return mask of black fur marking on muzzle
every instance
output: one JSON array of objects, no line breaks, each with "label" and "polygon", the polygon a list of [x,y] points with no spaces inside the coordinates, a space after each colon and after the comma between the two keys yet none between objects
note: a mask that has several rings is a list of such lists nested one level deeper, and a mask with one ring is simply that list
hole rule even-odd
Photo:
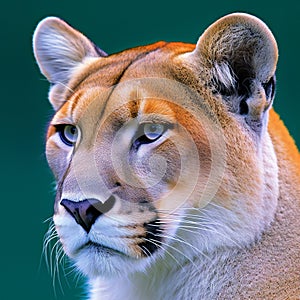
[{"label": "black fur marking on muzzle", "polygon": [[154,220],[148,223],[144,223],[144,227],[146,231],[144,242],[140,243],[139,246],[145,252],[143,252],[146,257],[150,254],[152,255],[158,248],[160,248],[162,238],[161,237],[162,230],[160,227],[160,221],[157,219]]}]

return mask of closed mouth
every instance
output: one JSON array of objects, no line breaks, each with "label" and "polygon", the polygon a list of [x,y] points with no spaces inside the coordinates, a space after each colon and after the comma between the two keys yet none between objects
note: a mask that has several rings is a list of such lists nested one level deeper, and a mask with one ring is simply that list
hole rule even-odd
[{"label": "closed mouth", "polygon": [[[121,251],[115,248],[113,248],[91,240],[80,246],[76,251],[75,255],[82,251],[86,250],[87,251],[91,251],[97,254],[107,256],[121,256],[129,258],[143,258],[151,256],[155,252],[160,248],[162,238],[160,234],[161,229],[160,225],[160,221],[156,219],[152,221],[144,224],[145,231],[145,235],[130,236],[133,238],[137,238],[139,241],[135,244],[140,250],[136,253],[129,253]],[[129,238],[126,235],[125,238]]]},{"label": "closed mouth", "polygon": [[78,252],[84,249],[92,249],[100,254],[112,255],[118,255],[127,256],[126,254],[117,250],[103,245],[92,241],[90,241],[88,242],[78,249]]}]

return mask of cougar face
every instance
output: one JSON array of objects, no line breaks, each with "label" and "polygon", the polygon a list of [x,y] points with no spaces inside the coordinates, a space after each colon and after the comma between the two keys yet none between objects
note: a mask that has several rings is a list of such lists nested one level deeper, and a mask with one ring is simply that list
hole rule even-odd
[{"label": "cougar face", "polygon": [[275,153],[267,128],[268,118],[274,95],[277,45],[269,29],[258,19],[242,14],[235,14],[222,19],[207,29],[196,45],[161,42],[109,55],[99,49],[83,35],[58,18],[47,18],[40,23],[34,37],[35,55],[42,72],[52,84],[48,98],[56,111],[49,126],[46,149],[47,159],[57,181],[57,188],[53,221],[65,253],[73,260],[80,270],[91,278],[120,276],[145,270],[164,257],[169,256],[182,263],[200,253],[211,253],[219,248],[246,247],[258,239],[273,219],[278,197],[278,171]]}]

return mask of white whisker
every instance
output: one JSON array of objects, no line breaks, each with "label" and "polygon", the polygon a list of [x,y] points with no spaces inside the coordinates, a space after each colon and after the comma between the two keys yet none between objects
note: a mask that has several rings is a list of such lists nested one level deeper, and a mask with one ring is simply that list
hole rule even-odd
[{"label": "white whisker", "polygon": [[[52,216],[48,218],[43,221],[43,223],[45,223],[53,221],[53,217]],[[54,225],[53,222],[51,226]]]},{"label": "white whisker", "polygon": [[178,236],[177,235],[172,237],[172,236],[167,235],[155,234],[155,236],[158,236],[166,239],[170,239],[177,242],[182,243],[190,247],[200,254],[201,255],[205,257],[210,260],[211,258],[209,257],[197,248],[191,244],[187,242]]},{"label": "white whisker", "polygon": [[[210,232],[215,233],[221,236],[225,239],[228,240],[234,244],[238,247],[241,248],[241,247],[237,242],[233,240],[228,236],[220,232],[213,228],[209,227],[201,226],[201,224],[198,226],[189,226],[191,225],[180,226],[179,229],[182,230],[190,232],[196,234],[201,235],[201,232],[199,231]],[[191,230],[187,230],[190,229],[195,229],[198,231]]]},{"label": "white whisker", "polygon": [[181,267],[183,267],[181,263],[166,249],[160,245],[161,243],[160,241],[159,244],[155,241],[156,240],[144,238],[144,240],[149,242],[153,244],[164,251],[166,253]]},{"label": "white whisker", "polygon": [[147,248],[143,246],[139,246],[144,254],[147,256],[145,257],[151,257],[151,254]]},{"label": "white whisker", "polygon": [[[192,260],[188,257],[181,251],[169,244],[165,243],[161,241],[159,241],[160,244],[165,245],[165,246],[170,248],[174,250],[180,254],[185,258],[197,269],[197,267]],[[176,260],[180,265],[182,268],[182,265]],[[151,241],[153,241],[153,239],[148,239]],[[165,251],[167,250],[165,249],[164,249]]]},{"label": "white whisker", "polygon": [[[56,233],[55,225],[53,221],[52,216],[43,222],[49,222],[50,220],[49,228],[44,237],[43,246],[41,256],[41,262],[43,256],[45,259],[46,266],[52,278],[52,284],[55,297],[57,297],[57,292],[56,285],[57,281],[60,288],[62,294],[64,294],[63,284],[62,283],[60,274],[60,270],[64,270],[63,266],[64,264],[64,259],[66,256],[63,249],[57,232]],[[67,278],[64,276],[65,279],[67,283]]]}]

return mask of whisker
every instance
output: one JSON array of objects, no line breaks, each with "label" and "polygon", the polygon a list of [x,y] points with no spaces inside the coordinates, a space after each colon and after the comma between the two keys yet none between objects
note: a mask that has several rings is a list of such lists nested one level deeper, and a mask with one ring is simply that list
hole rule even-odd
[{"label": "whisker", "polygon": [[[179,220],[175,220],[171,218],[161,218],[164,220],[159,222],[162,224],[166,224],[179,223],[178,228],[188,228],[197,230],[197,231],[201,230],[203,231],[215,233],[227,240],[230,241],[238,247],[241,248],[241,246],[227,234],[222,232],[224,225],[214,220],[211,220],[208,212],[203,209],[200,210],[195,208],[191,208],[190,210],[194,210],[202,215],[197,215],[183,212],[184,219]],[[177,213],[173,211],[170,215],[182,217],[182,214]],[[215,204],[211,204],[214,206],[225,210],[227,209]],[[189,232],[193,232],[191,229]],[[201,232],[197,232],[198,235]],[[230,229],[231,231],[234,229]],[[187,231],[189,230],[184,230]]]},{"label": "whisker", "polygon": [[[59,289],[64,296],[64,288],[65,284],[70,287],[70,284],[68,280],[67,267],[66,268],[67,257],[66,253],[65,253],[61,243],[53,221],[52,217],[45,220],[44,222],[50,222],[49,227],[47,231],[44,236],[44,238],[40,262],[40,267],[42,263],[42,258],[44,257],[47,268],[52,278],[53,293],[56,299],[58,296],[58,291]],[[72,266],[72,272],[76,270],[76,268]],[[74,272],[76,276],[79,272]],[[80,278],[78,278],[76,285],[78,283]],[[74,275],[74,280],[76,277]],[[64,279],[64,283],[62,279]]]},{"label": "whisker", "polygon": [[79,272],[75,272],[76,270],[74,267],[73,271],[75,275],[74,276],[75,281],[76,279],[75,283],[75,287],[78,287],[80,279],[81,281],[83,277],[84,278],[83,274],[82,274]]},{"label": "whisker", "polygon": [[[241,246],[227,235],[223,233],[222,233],[212,226],[214,225],[221,226],[221,224],[207,221],[205,222],[200,222],[202,223],[187,220],[183,220],[178,226],[179,229],[187,228],[209,232],[212,232],[217,234],[230,241],[240,248]],[[173,223],[171,222],[178,222],[171,219],[167,219],[166,222],[158,222],[161,224],[166,224],[168,225]],[[184,230],[192,233],[201,234],[201,232],[194,231],[190,230]],[[160,225],[156,224],[149,224],[149,226],[156,227],[160,227]]]},{"label": "whisker", "polygon": [[203,219],[199,222],[188,220],[184,220],[180,223],[182,224],[186,224],[199,225],[203,225],[216,226],[221,228],[225,225],[223,223],[223,225],[217,222],[211,220]]},{"label": "whisker", "polygon": [[147,248],[143,246],[139,246],[139,247],[146,256],[147,257],[151,257],[151,254]]},{"label": "whisker", "polygon": [[[47,223],[48,222],[53,221],[53,216],[52,216],[48,218],[43,221],[43,223]],[[53,224],[51,226],[55,224],[53,222]]]},{"label": "whisker", "polygon": [[[43,248],[42,255],[44,255],[46,264],[48,271],[51,267],[50,268],[51,261],[50,252],[51,250],[49,248],[53,240],[57,239],[59,238],[55,235],[56,236],[52,236],[48,239]],[[49,255],[49,260],[48,258]]]},{"label": "whisker", "polygon": [[149,242],[153,244],[161,249],[166,253],[173,259],[174,259],[177,264],[181,267],[183,267],[181,263],[166,249],[160,245],[161,243],[161,241],[159,245],[155,240],[154,240],[150,238],[151,239],[144,238],[144,240]]},{"label": "whisker", "polygon": [[56,241],[53,247],[50,252],[50,270],[50,274],[52,278],[52,285],[55,297],[57,297],[57,292],[55,282],[56,284],[56,273],[55,262],[53,258],[53,254],[54,250],[58,245],[58,241]]},{"label": "whisker", "polygon": [[[63,250],[62,248],[62,254],[63,252],[61,259],[63,273],[67,286],[69,287],[71,286],[68,279],[68,274],[66,273],[67,267],[65,266],[69,263],[66,258],[67,258],[67,256]],[[73,268],[72,271],[75,275],[79,273],[77,271],[77,273],[75,272],[76,268],[74,266],[70,265],[70,268]],[[74,277],[75,279],[75,276]]]},{"label": "whisker", "polygon": [[167,235],[155,234],[155,236],[158,236],[164,238],[173,240],[177,242],[182,243],[190,247],[200,254],[201,255],[210,260],[212,259],[197,248],[191,244],[187,242],[178,236],[177,235],[172,237],[172,236]]},{"label": "whisker", "polygon": [[[193,266],[197,269],[197,267],[194,262],[181,251],[169,244],[163,243],[165,242],[160,241],[159,243],[174,250],[180,254],[185,258],[190,261]],[[181,267],[182,267],[182,266],[174,256],[173,257]],[[150,238],[149,240],[152,241],[154,240]],[[166,251],[166,249],[163,250]]]},{"label": "whisker", "polygon": [[201,235],[201,232],[197,231],[189,230],[187,229],[194,229],[208,232],[212,232],[217,234],[230,241],[234,244],[239,248],[241,248],[241,245],[240,245],[235,241],[228,236],[210,227],[200,226],[192,226],[187,225],[183,226],[179,226],[181,227],[178,229],[182,230],[196,234]]},{"label": "whisker", "polygon": [[64,263],[64,259],[66,256],[66,255],[62,247],[61,247],[58,252],[58,258],[59,256],[58,263],[59,265],[63,265]]},{"label": "whisker", "polygon": [[52,241],[53,240],[57,238],[58,240],[58,234],[54,232],[55,233],[53,233],[47,237],[46,238],[44,241],[43,246],[43,251],[46,250],[51,243]]},{"label": "whisker", "polygon": [[[53,283],[55,286],[55,279],[56,277],[61,291],[64,296],[64,291],[63,286],[62,284],[59,269],[60,271],[58,263],[58,258],[57,254],[58,252],[61,248],[60,249],[61,244],[60,243],[56,243],[55,249],[56,247],[55,253],[54,270]],[[57,274],[57,276],[54,275]],[[56,249],[58,248],[59,250]]]},{"label": "whisker", "polygon": [[[56,248],[56,246],[57,248],[60,242],[60,240],[57,240],[53,246],[51,251],[50,254],[50,256],[51,260],[55,252]],[[52,265],[51,263],[50,273],[52,276],[55,272],[55,269],[54,269],[56,265],[54,261],[53,262],[53,267],[52,269]]]},{"label": "whisker", "polygon": [[48,250],[52,241],[57,238],[58,238],[58,236],[55,230],[55,226],[52,220],[50,221],[53,223],[50,223],[49,228],[45,235],[44,236],[43,246],[40,261],[40,267],[41,265],[42,257],[45,257],[45,260],[48,271],[49,269],[49,263],[48,254],[49,256]]}]

